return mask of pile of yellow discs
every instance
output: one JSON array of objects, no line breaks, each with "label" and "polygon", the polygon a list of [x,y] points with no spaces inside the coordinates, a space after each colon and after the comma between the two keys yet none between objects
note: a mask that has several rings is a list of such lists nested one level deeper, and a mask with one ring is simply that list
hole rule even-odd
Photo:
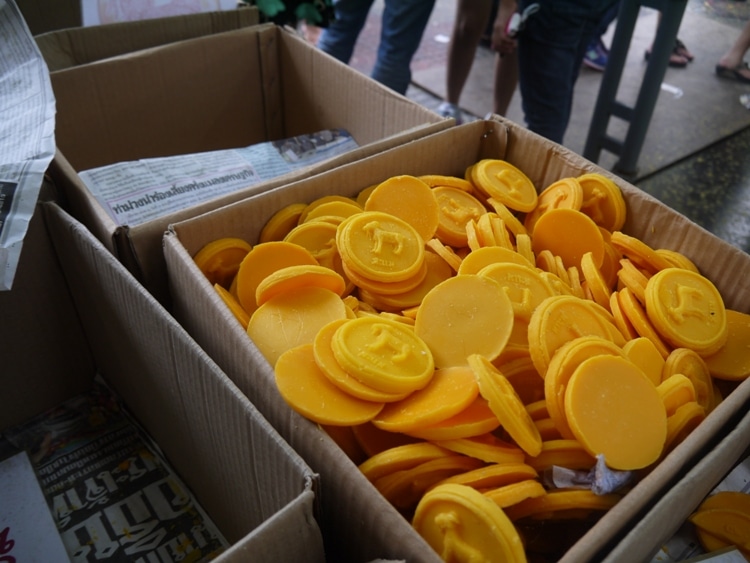
[{"label": "pile of yellow discs", "polygon": [[[617,184],[597,173],[564,178],[538,190],[523,172],[504,160],[486,159],[473,164],[462,176],[394,176],[352,198],[332,195],[282,208],[266,224],[256,245],[232,237],[210,242],[194,258],[274,370],[279,392],[293,409],[324,427],[374,485],[407,518],[445,560],[468,561],[478,553],[502,561],[524,561],[527,554],[564,550],[562,538],[544,543],[553,524],[569,539],[618,501],[625,490],[596,495],[590,488],[557,488],[543,478],[553,467],[586,473],[601,459],[613,471],[647,471],[697,426],[722,398],[716,380],[738,381],[750,375],[750,315],[727,309],[718,290],[686,256],[666,249],[654,249],[623,232],[627,207]],[[544,535],[533,531],[545,524]]]}]

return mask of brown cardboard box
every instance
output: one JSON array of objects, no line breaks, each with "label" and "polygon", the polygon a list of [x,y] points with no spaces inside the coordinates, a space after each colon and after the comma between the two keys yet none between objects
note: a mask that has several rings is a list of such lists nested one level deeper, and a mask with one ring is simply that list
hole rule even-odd
[{"label": "brown cardboard box", "polygon": [[316,521],[318,477],[183,330],[88,231],[53,202],[39,205],[27,235],[13,290],[0,293],[0,355],[4,360],[0,376],[0,431],[12,427],[90,388],[97,372],[108,382],[159,446],[166,458],[231,545],[216,561],[325,561],[321,533]]},{"label": "brown cardboard box", "polygon": [[[503,158],[524,171],[539,189],[561,178],[595,171],[611,177],[621,188],[629,210],[624,231],[655,247],[669,248],[685,253],[715,283],[724,296],[727,307],[747,312],[750,307],[750,258],[631,185],[563,147],[551,143],[512,122],[498,117],[454,127],[359,161],[172,225],[165,237],[165,251],[176,318],[249,397],[298,452],[321,476],[323,520],[328,526],[344,527],[353,514],[364,513],[374,535],[399,533],[402,537],[386,555],[414,560],[437,561],[435,553],[425,552],[411,527],[388,505],[357,469],[318,427],[294,413],[276,391],[273,371],[194,264],[191,257],[206,243],[224,236],[241,237],[254,244],[264,223],[280,208],[294,202],[308,202],[333,193],[352,197],[364,188],[397,174],[443,174],[462,176],[467,167],[483,158]],[[641,514],[725,434],[750,394],[750,382],[736,388],[706,420],[569,550],[562,560],[573,562],[598,561],[630,529]],[[350,512],[346,515],[336,513],[336,504],[349,501]],[[632,538],[635,543],[653,538]]]},{"label": "brown cardboard box", "polygon": [[36,35],[35,39],[49,69],[52,72],[132,52],[169,43],[241,28],[257,24],[259,20],[259,13],[256,7],[249,7],[241,9],[193,14],[179,16],[109,24],[87,27],[73,26],[55,31],[50,31]]},{"label": "brown cardboard box", "polygon": [[[167,225],[256,193],[352,161],[442,129],[452,123],[317,50],[293,31],[266,24],[170,44],[51,73],[51,82],[57,102],[56,142],[59,150],[51,169],[73,212],[161,301],[167,294],[161,238]],[[242,147],[316,132],[331,128],[343,128],[352,135],[360,148],[216,199],[136,225],[117,225],[76,175],[79,171],[125,161]]]}]

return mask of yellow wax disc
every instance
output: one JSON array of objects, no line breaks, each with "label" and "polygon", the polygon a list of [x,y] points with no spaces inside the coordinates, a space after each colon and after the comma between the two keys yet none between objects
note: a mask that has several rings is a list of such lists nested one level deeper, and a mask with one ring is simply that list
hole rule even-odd
[{"label": "yellow wax disc", "polygon": [[524,172],[508,162],[500,159],[483,159],[473,165],[470,172],[473,183],[488,196],[504,204],[510,209],[521,212],[528,212],[533,210],[537,203],[538,195],[535,186]]},{"label": "yellow wax disc", "polygon": [[657,386],[657,390],[664,404],[668,416],[672,416],[680,406],[689,402],[695,402],[696,398],[696,391],[690,379],[679,373],[677,373],[667,378]]},{"label": "yellow wax disc", "polygon": [[652,341],[644,337],[637,337],[630,340],[623,346],[622,350],[626,357],[641,368],[655,385],[659,385],[663,378],[663,372],[665,364],[665,360],[656,346]]},{"label": "yellow wax disc", "polygon": [[580,268],[581,260],[584,254],[591,252],[594,263],[599,267],[603,264],[605,250],[603,237],[599,229],[592,219],[580,211],[566,208],[557,208],[548,211],[541,215],[534,227],[532,239],[532,247],[536,255],[543,250],[550,250],[554,256],[560,256],[565,267],[573,267]]},{"label": "yellow wax disc", "polygon": [[260,282],[256,289],[256,303],[260,306],[275,296],[285,292],[298,290],[305,287],[319,287],[327,289],[342,297],[346,287],[346,283],[343,277],[332,269],[318,265],[296,265],[282,268],[270,274]]},{"label": "yellow wax disc", "polygon": [[581,509],[589,510],[606,511],[613,507],[623,497],[614,493],[599,495],[588,489],[552,490],[543,496],[527,499],[513,506],[506,509],[506,513],[513,522],[522,518],[531,517],[543,519],[564,516],[565,511],[575,515],[579,514]]},{"label": "yellow wax disc", "polygon": [[411,328],[404,324],[377,316],[355,318],[339,327],[334,334],[331,343],[335,358],[345,370],[364,384],[380,391],[393,394],[411,392],[421,389],[428,385],[434,374],[435,366],[432,354],[426,343],[419,338]]},{"label": "yellow wax disc", "polygon": [[565,393],[565,409],[567,421],[576,438],[593,457],[602,454],[608,467],[620,470],[633,470],[647,467],[658,459],[664,447],[667,430],[667,419],[664,405],[655,386],[637,366],[625,358],[607,355],[599,355],[586,360],[579,365],[568,383]]},{"label": "yellow wax disc", "polygon": [[455,367],[436,370],[429,384],[422,389],[414,392],[402,400],[387,405],[372,422],[376,427],[393,432],[405,432],[412,431],[439,423],[459,413],[475,400],[479,393],[477,383],[472,371],[466,367]]},{"label": "yellow wax disc", "polygon": [[705,357],[718,351],[728,339],[728,329],[725,309],[721,294],[709,279],[694,272],[679,268],[668,268],[660,271],[650,278],[646,290],[646,310],[649,318],[660,335],[674,347],[690,348]]},{"label": "yellow wax disc", "polygon": [[264,226],[259,236],[259,243],[282,240],[292,229],[298,225],[299,219],[303,212],[308,205],[304,203],[293,203],[277,211],[268,221]]},{"label": "yellow wax disc", "polygon": [[315,360],[321,370],[331,381],[335,385],[345,392],[359,399],[375,402],[391,403],[404,399],[409,393],[392,394],[380,391],[365,385],[345,371],[335,359],[331,345],[332,339],[336,330],[351,319],[339,319],[331,322],[320,328],[314,338],[313,345],[313,351]]},{"label": "yellow wax disc", "polygon": [[620,299],[618,291],[613,291],[610,297],[610,310],[613,316],[616,326],[626,340],[627,341],[639,338],[640,336],[633,325],[625,314],[620,306]]},{"label": "yellow wax disc", "polygon": [[436,441],[467,438],[482,435],[495,430],[500,426],[500,422],[489,406],[487,400],[479,395],[466,409],[451,418],[431,426],[408,432],[409,435],[426,440]]},{"label": "yellow wax disc", "polygon": [[462,473],[448,478],[438,484],[446,484],[451,483],[465,485],[479,490],[484,489],[490,489],[500,487],[529,479],[534,479],[538,477],[538,473],[534,468],[527,464],[522,462],[505,462],[486,465],[477,469]]},{"label": "yellow wax disc", "polygon": [[610,178],[598,173],[590,173],[581,175],[577,178],[583,193],[583,201],[581,205],[581,210],[594,220],[597,224],[611,231],[621,230],[625,222],[627,213],[626,205],[620,188]]},{"label": "yellow wax disc", "polygon": [[457,454],[428,442],[418,442],[394,447],[374,455],[358,466],[360,470],[369,481],[373,482],[389,474],[399,471],[412,468],[431,460],[447,457],[457,456]]},{"label": "yellow wax disc", "polygon": [[610,306],[611,290],[600,269],[595,263],[592,252],[587,252],[582,256],[581,263],[581,271],[586,282],[596,303],[609,310]]},{"label": "yellow wax disc", "polygon": [[529,232],[533,232],[534,226],[543,213],[551,209],[562,208],[566,208],[580,210],[583,199],[583,192],[581,186],[576,178],[563,178],[549,185],[540,193],[536,207],[525,216],[524,225]]},{"label": "yellow wax disc", "polygon": [[428,489],[450,476],[475,469],[481,465],[481,461],[464,456],[455,455],[427,461],[414,467],[391,473],[377,480],[373,483],[375,487],[390,503],[404,514],[410,515],[419,501]]},{"label": "yellow wax disc", "polygon": [[750,376],[750,337],[750,315],[738,311],[726,309],[728,332],[727,341],[719,351],[705,358],[706,363],[712,376],[719,379],[733,381],[740,381]]},{"label": "yellow wax disc", "polygon": [[306,248],[286,241],[271,241],[255,245],[247,254],[240,264],[236,277],[236,283],[237,299],[245,310],[251,315],[257,309],[256,292],[258,285],[270,274],[284,267],[303,264],[308,265],[318,265],[317,261]]},{"label": "yellow wax disc", "polygon": [[462,247],[467,246],[466,224],[470,221],[478,219],[482,214],[486,213],[486,209],[482,203],[469,193],[459,188],[447,186],[433,188],[434,196],[438,204],[439,214],[439,220],[435,235],[442,243],[455,247]]},{"label": "yellow wax disc", "polygon": [[492,264],[508,262],[528,266],[532,266],[524,256],[519,253],[509,249],[497,246],[490,246],[481,248],[471,252],[463,259],[458,270],[458,274],[478,274],[481,269]]},{"label": "yellow wax disc", "polygon": [[625,287],[616,292],[620,312],[628,321],[638,335],[650,339],[665,360],[671,350],[669,345],[664,341],[654,326],[641,303],[629,288]]},{"label": "yellow wax disc", "polygon": [[684,440],[706,417],[706,410],[696,402],[692,401],[679,406],[672,415],[668,417],[667,424],[667,437],[665,445],[665,452],[669,451]]},{"label": "yellow wax disc", "polygon": [[509,231],[516,237],[520,235],[528,235],[527,229],[518,217],[504,204],[492,198],[488,198],[487,204],[491,206],[502,220]]},{"label": "yellow wax disc", "polygon": [[522,540],[513,524],[498,505],[471,487],[454,484],[444,484],[436,487],[424,494],[417,507],[411,524],[444,561],[483,561],[489,563],[526,563],[526,558]]},{"label": "yellow wax disc", "polygon": [[699,510],[690,516],[689,520],[695,527],[701,544],[709,551],[731,546],[736,546],[746,561],[750,554],[750,515],[745,508],[739,509],[732,507],[719,507]]},{"label": "yellow wax disc", "polygon": [[234,296],[229,291],[219,284],[214,284],[214,288],[219,294],[224,302],[228,307],[242,327],[242,328],[246,330],[250,318],[248,314],[241,306]]},{"label": "yellow wax disc", "polygon": [[483,494],[489,498],[501,508],[505,508],[515,505],[524,500],[530,498],[537,498],[545,495],[547,492],[539,481],[532,479],[521,481],[483,492]]},{"label": "yellow wax disc", "polygon": [[424,175],[418,176],[420,180],[421,180],[431,187],[435,188],[440,187],[449,187],[456,188],[469,193],[473,192],[475,188],[472,183],[463,178],[449,175],[433,174]]},{"label": "yellow wax disc", "polygon": [[337,226],[333,224],[324,222],[312,222],[308,223],[304,223],[295,227],[284,237],[284,241],[296,244],[305,248],[315,257],[319,264],[325,266],[333,268],[337,260],[340,261],[339,254],[335,242]]},{"label": "yellow wax disc", "polygon": [[439,256],[450,266],[453,271],[458,271],[462,262],[462,258],[454,251],[452,247],[444,245],[441,241],[436,238],[433,238],[426,242],[426,246]]},{"label": "yellow wax disc", "polygon": [[537,428],[511,384],[486,358],[478,354],[473,354],[468,357],[469,364],[477,378],[480,393],[488,402],[490,407],[495,414],[505,430],[522,450],[532,457],[541,452],[542,440]]},{"label": "yellow wax disc", "polygon": [[542,472],[556,466],[576,470],[590,470],[596,463],[596,459],[577,440],[561,438],[543,441],[541,452],[536,456],[527,458],[526,463],[535,468],[538,472]]},{"label": "yellow wax disc", "polygon": [[366,211],[347,218],[338,226],[336,241],[339,252],[348,268],[362,277],[385,282],[396,282],[412,278],[423,267],[424,253],[424,241],[415,229],[410,224],[395,216],[383,212]]},{"label": "yellow wax disc", "polygon": [[229,288],[239,268],[240,263],[252,248],[245,240],[234,237],[226,237],[207,243],[194,257],[195,263],[212,285],[217,283],[225,288]]},{"label": "yellow wax disc", "polygon": [[576,338],[565,343],[553,354],[544,377],[545,403],[549,414],[561,435],[565,438],[571,439],[575,437],[568,424],[565,412],[565,389],[576,368],[585,360],[593,356],[605,354],[616,356],[623,356],[621,348],[608,339],[594,335],[589,335]]},{"label": "yellow wax disc", "polygon": [[383,212],[400,218],[414,228],[424,241],[431,239],[435,235],[439,222],[439,205],[432,188],[418,178],[410,175],[397,175],[389,178],[378,185],[370,194],[365,205],[365,210],[371,212]]},{"label": "yellow wax disc", "polygon": [[647,270],[652,274],[672,266],[671,262],[659,254],[651,247],[643,241],[633,236],[624,233],[618,230],[612,230],[611,243],[622,255],[628,258],[640,268]]},{"label": "yellow wax disc", "polygon": [[363,211],[362,206],[352,200],[339,200],[337,201],[331,201],[323,202],[307,210],[302,218],[302,223],[309,222],[322,217],[334,217],[345,218]]},{"label": "yellow wax disc", "polygon": [[620,259],[620,269],[616,272],[620,287],[627,287],[638,299],[641,304],[645,304],[645,292],[648,281],[651,275],[644,272],[636,267],[634,263],[626,258]]},{"label": "yellow wax disc", "polygon": [[534,310],[546,298],[555,295],[555,292],[545,279],[541,276],[537,270],[529,266],[506,262],[489,265],[481,270],[478,275],[491,278],[499,283],[505,290],[511,300],[516,318],[528,323]]},{"label": "yellow wax disc", "polygon": [[534,310],[528,328],[529,349],[532,360],[540,375],[544,377],[552,357],[557,350],[568,341],[583,336],[598,336],[610,340],[620,347],[626,342],[614,323],[614,319],[602,308],[592,301],[569,295],[561,295],[547,298]]},{"label": "yellow wax disc", "polygon": [[695,399],[707,412],[711,411],[715,402],[713,381],[708,366],[701,356],[693,350],[685,348],[675,348],[669,355],[663,365],[661,379],[665,380],[673,375],[680,374],[688,378],[692,383],[695,393]]},{"label": "yellow wax disc", "polygon": [[297,291],[280,294],[265,303],[252,313],[246,332],[272,367],[282,353],[305,343],[312,343],[319,330],[329,322],[347,317],[346,307],[340,297],[330,290],[316,287],[308,287]]},{"label": "yellow wax disc", "polygon": [[489,278],[473,275],[462,275],[450,278],[434,287],[424,298],[416,316],[415,332],[428,346],[432,352],[437,367],[468,365],[467,358],[471,353],[478,353],[492,359],[500,355],[509,339],[513,327],[514,315],[512,302],[499,283]]},{"label": "yellow wax disc", "polygon": [[668,249],[662,248],[657,248],[655,253],[669,262],[672,266],[690,270],[696,273],[701,273],[695,263],[682,253]]},{"label": "yellow wax disc", "polygon": [[488,463],[519,463],[524,461],[525,455],[523,451],[516,445],[504,441],[489,433],[474,437],[449,440],[436,440],[434,443],[458,453],[479,459]]},{"label": "yellow wax disc", "polygon": [[332,425],[350,425],[362,424],[372,419],[382,408],[384,404],[359,400],[344,392],[332,384],[315,363],[311,344],[305,344],[282,353],[275,365],[275,380],[280,393],[287,403],[295,410],[307,418],[321,424]]},{"label": "yellow wax disc", "polygon": [[301,213],[297,223],[301,224],[306,222],[308,214],[319,206],[325,204],[332,202],[340,202],[348,204],[355,202],[353,199],[345,196],[334,194],[323,196],[318,198],[306,205],[304,209]]}]

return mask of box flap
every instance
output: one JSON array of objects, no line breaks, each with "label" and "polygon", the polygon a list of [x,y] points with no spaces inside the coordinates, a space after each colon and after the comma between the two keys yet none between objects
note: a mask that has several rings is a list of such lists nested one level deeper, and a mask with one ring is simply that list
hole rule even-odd
[{"label": "box flap", "polygon": [[241,9],[193,14],[95,26],[60,30],[40,34],[35,37],[37,44],[51,72],[168,43],[254,25],[259,22],[258,8],[249,6]]},{"label": "box flap", "polygon": [[[177,323],[111,254],[80,224],[54,204],[45,204],[45,216],[93,352],[99,372],[123,399],[131,411],[154,439],[199,501],[230,542],[236,542],[271,518],[283,507],[296,502],[303,492],[314,492],[318,478],[237,388],[216,366]],[[322,545],[312,511],[313,503],[307,500],[297,505],[303,512],[294,516],[307,527],[297,532],[304,537],[314,560]]]}]

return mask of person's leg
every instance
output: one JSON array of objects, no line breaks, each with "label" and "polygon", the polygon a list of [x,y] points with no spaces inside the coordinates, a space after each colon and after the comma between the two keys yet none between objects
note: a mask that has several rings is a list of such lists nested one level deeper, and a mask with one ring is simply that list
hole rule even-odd
[{"label": "person's leg", "polygon": [[529,18],[518,40],[519,82],[525,119],[529,129],[557,143],[562,143],[570,117],[574,88],[588,43],[605,12],[614,2],[585,1],[539,0],[540,9]]},{"label": "person's leg", "polygon": [[446,102],[457,105],[474,61],[478,44],[482,34],[486,28],[492,7],[492,0],[456,0],[456,14],[451,38],[448,48],[446,74]]},{"label": "person's leg", "polygon": [[493,112],[499,115],[505,116],[516,89],[518,81],[518,57],[516,52],[504,55],[505,56],[496,55],[495,66],[494,98],[494,102]]},{"label": "person's leg", "polygon": [[420,44],[424,32],[436,0],[385,0],[380,41],[376,62],[371,77],[402,94],[405,93],[411,80],[411,61]]},{"label": "person's leg", "polygon": [[[717,74],[724,76],[730,76],[742,81],[746,81],[750,82],[750,70],[744,60],[744,56],[750,48],[750,20],[748,20],[743,27],[739,35],[728,51],[725,52],[719,59],[716,69]],[[721,74],[725,71],[729,71],[734,74]]]},{"label": "person's leg", "polygon": [[347,64],[350,60],[359,35],[366,22],[369,12],[374,0],[337,0],[334,5],[335,18],[321,31],[317,44],[320,49]]}]

